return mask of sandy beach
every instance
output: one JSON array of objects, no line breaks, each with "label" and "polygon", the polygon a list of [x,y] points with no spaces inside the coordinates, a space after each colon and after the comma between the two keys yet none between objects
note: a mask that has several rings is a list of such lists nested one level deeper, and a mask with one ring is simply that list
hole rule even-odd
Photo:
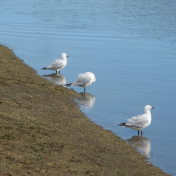
[{"label": "sandy beach", "polygon": [[39,175],[43,176],[52,175],[67,176],[71,175],[78,176],[86,175],[91,176],[105,176],[128,175],[140,176],[163,175],[169,175],[147,161],[146,157],[142,155],[115,134],[110,131],[104,129],[91,121],[85,114],[81,112],[74,100],[79,94],[75,91],[57,85],[44,78],[40,77],[37,73],[14,54],[13,51],[4,46],[0,45],[0,163],[1,167],[0,171],[0,175],[6,176]]}]

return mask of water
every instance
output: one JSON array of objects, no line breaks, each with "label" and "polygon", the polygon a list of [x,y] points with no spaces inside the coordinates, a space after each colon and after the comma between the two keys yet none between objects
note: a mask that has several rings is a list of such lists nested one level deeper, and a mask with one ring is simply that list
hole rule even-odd
[{"label": "water", "polygon": [[[68,0],[63,1],[59,0],[42,1],[38,0],[18,1],[11,0],[7,1],[0,1],[0,42],[14,50],[15,54],[25,61],[24,62],[36,70],[40,76],[45,75],[46,79],[54,81],[58,84],[69,83],[75,80],[78,74],[90,71],[94,73],[97,79],[96,82],[87,88],[87,94],[80,94],[78,102],[82,111],[86,113],[91,120],[109,130],[111,130],[136,148],[149,158],[152,163],[172,175],[176,175],[175,163],[176,163],[175,141],[176,137],[175,128],[175,104],[176,84],[175,80],[176,76],[176,22],[176,2],[172,0],[153,1],[131,0],[124,1],[118,0],[89,1],[81,0],[72,1]],[[118,123],[125,122],[127,118],[143,113],[143,109],[146,104],[150,104],[156,108],[152,112],[152,123],[144,132],[143,137],[136,137],[137,132],[130,129],[123,128],[117,126]],[[54,74],[54,72],[41,69],[60,57],[62,52],[66,52],[69,56],[67,66],[61,71],[61,75]],[[83,88],[75,87],[76,92],[83,92]]]}]

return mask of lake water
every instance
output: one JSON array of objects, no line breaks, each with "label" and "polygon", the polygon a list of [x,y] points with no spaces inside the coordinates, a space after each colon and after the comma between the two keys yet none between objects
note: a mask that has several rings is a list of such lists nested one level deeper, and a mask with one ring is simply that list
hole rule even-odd
[{"label": "lake water", "polygon": [[[8,0],[10,1],[1,0],[0,5],[0,43],[5,45],[12,49],[25,63],[29,65],[37,71],[39,75],[44,76],[57,84],[70,83],[76,79],[78,74],[90,71],[94,73],[97,79],[95,83],[88,87],[85,94],[80,94],[78,102],[82,111],[86,113],[91,120],[107,129],[112,131],[132,145],[149,158],[148,160],[166,172],[172,175],[176,175],[176,149],[175,151],[176,140],[175,120],[176,94],[176,1],[172,0],[128,0],[124,1],[120,0],[92,0],[88,1],[84,0],[49,0],[33,0],[23,1]],[[142,114],[145,104],[153,105],[155,109],[151,110],[152,116],[152,123],[144,132],[143,137],[137,137],[137,132],[116,125],[135,115]],[[55,72],[41,69],[60,57],[64,51],[69,55],[67,66],[61,71],[61,75],[52,74]],[[78,93],[83,92],[83,88],[77,87],[73,87]]]}]

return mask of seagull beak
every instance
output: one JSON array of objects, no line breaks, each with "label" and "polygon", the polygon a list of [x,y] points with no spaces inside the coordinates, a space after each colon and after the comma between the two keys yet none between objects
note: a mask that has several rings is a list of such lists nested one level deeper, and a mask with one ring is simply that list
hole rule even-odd
[{"label": "seagull beak", "polygon": [[150,108],[153,109],[154,109],[154,107]]},{"label": "seagull beak", "polygon": [[69,57],[68,54],[67,57]]}]

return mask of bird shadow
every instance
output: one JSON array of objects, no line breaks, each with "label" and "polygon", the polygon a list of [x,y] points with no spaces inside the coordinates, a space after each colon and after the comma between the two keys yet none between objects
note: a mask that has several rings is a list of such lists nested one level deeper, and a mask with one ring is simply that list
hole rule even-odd
[{"label": "bird shadow", "polygon": [[77,100],[79,107],[80,105],[80,108],[87,110],[92,109],[94,105],[95,101],[95,97],[89,93],[79,93],[79,96],[76,98],[76,102]]},{"label": "bird shadow", "polygon": [[44,75],[42,76],[48,78],[48,79],[56,84],[61,85],[65,85],[66,83],[66,77],[64,75],[57,73],[53,73],[53,74]]},{"label": "bird shadow", "polygon": [[127,143],[139,151],[148,158],[152,157],[151,156],[150,151],[151,147],[151,143],[149,139],[145,137],[139,136],[134,136],[131,138],[126,140]]}]

